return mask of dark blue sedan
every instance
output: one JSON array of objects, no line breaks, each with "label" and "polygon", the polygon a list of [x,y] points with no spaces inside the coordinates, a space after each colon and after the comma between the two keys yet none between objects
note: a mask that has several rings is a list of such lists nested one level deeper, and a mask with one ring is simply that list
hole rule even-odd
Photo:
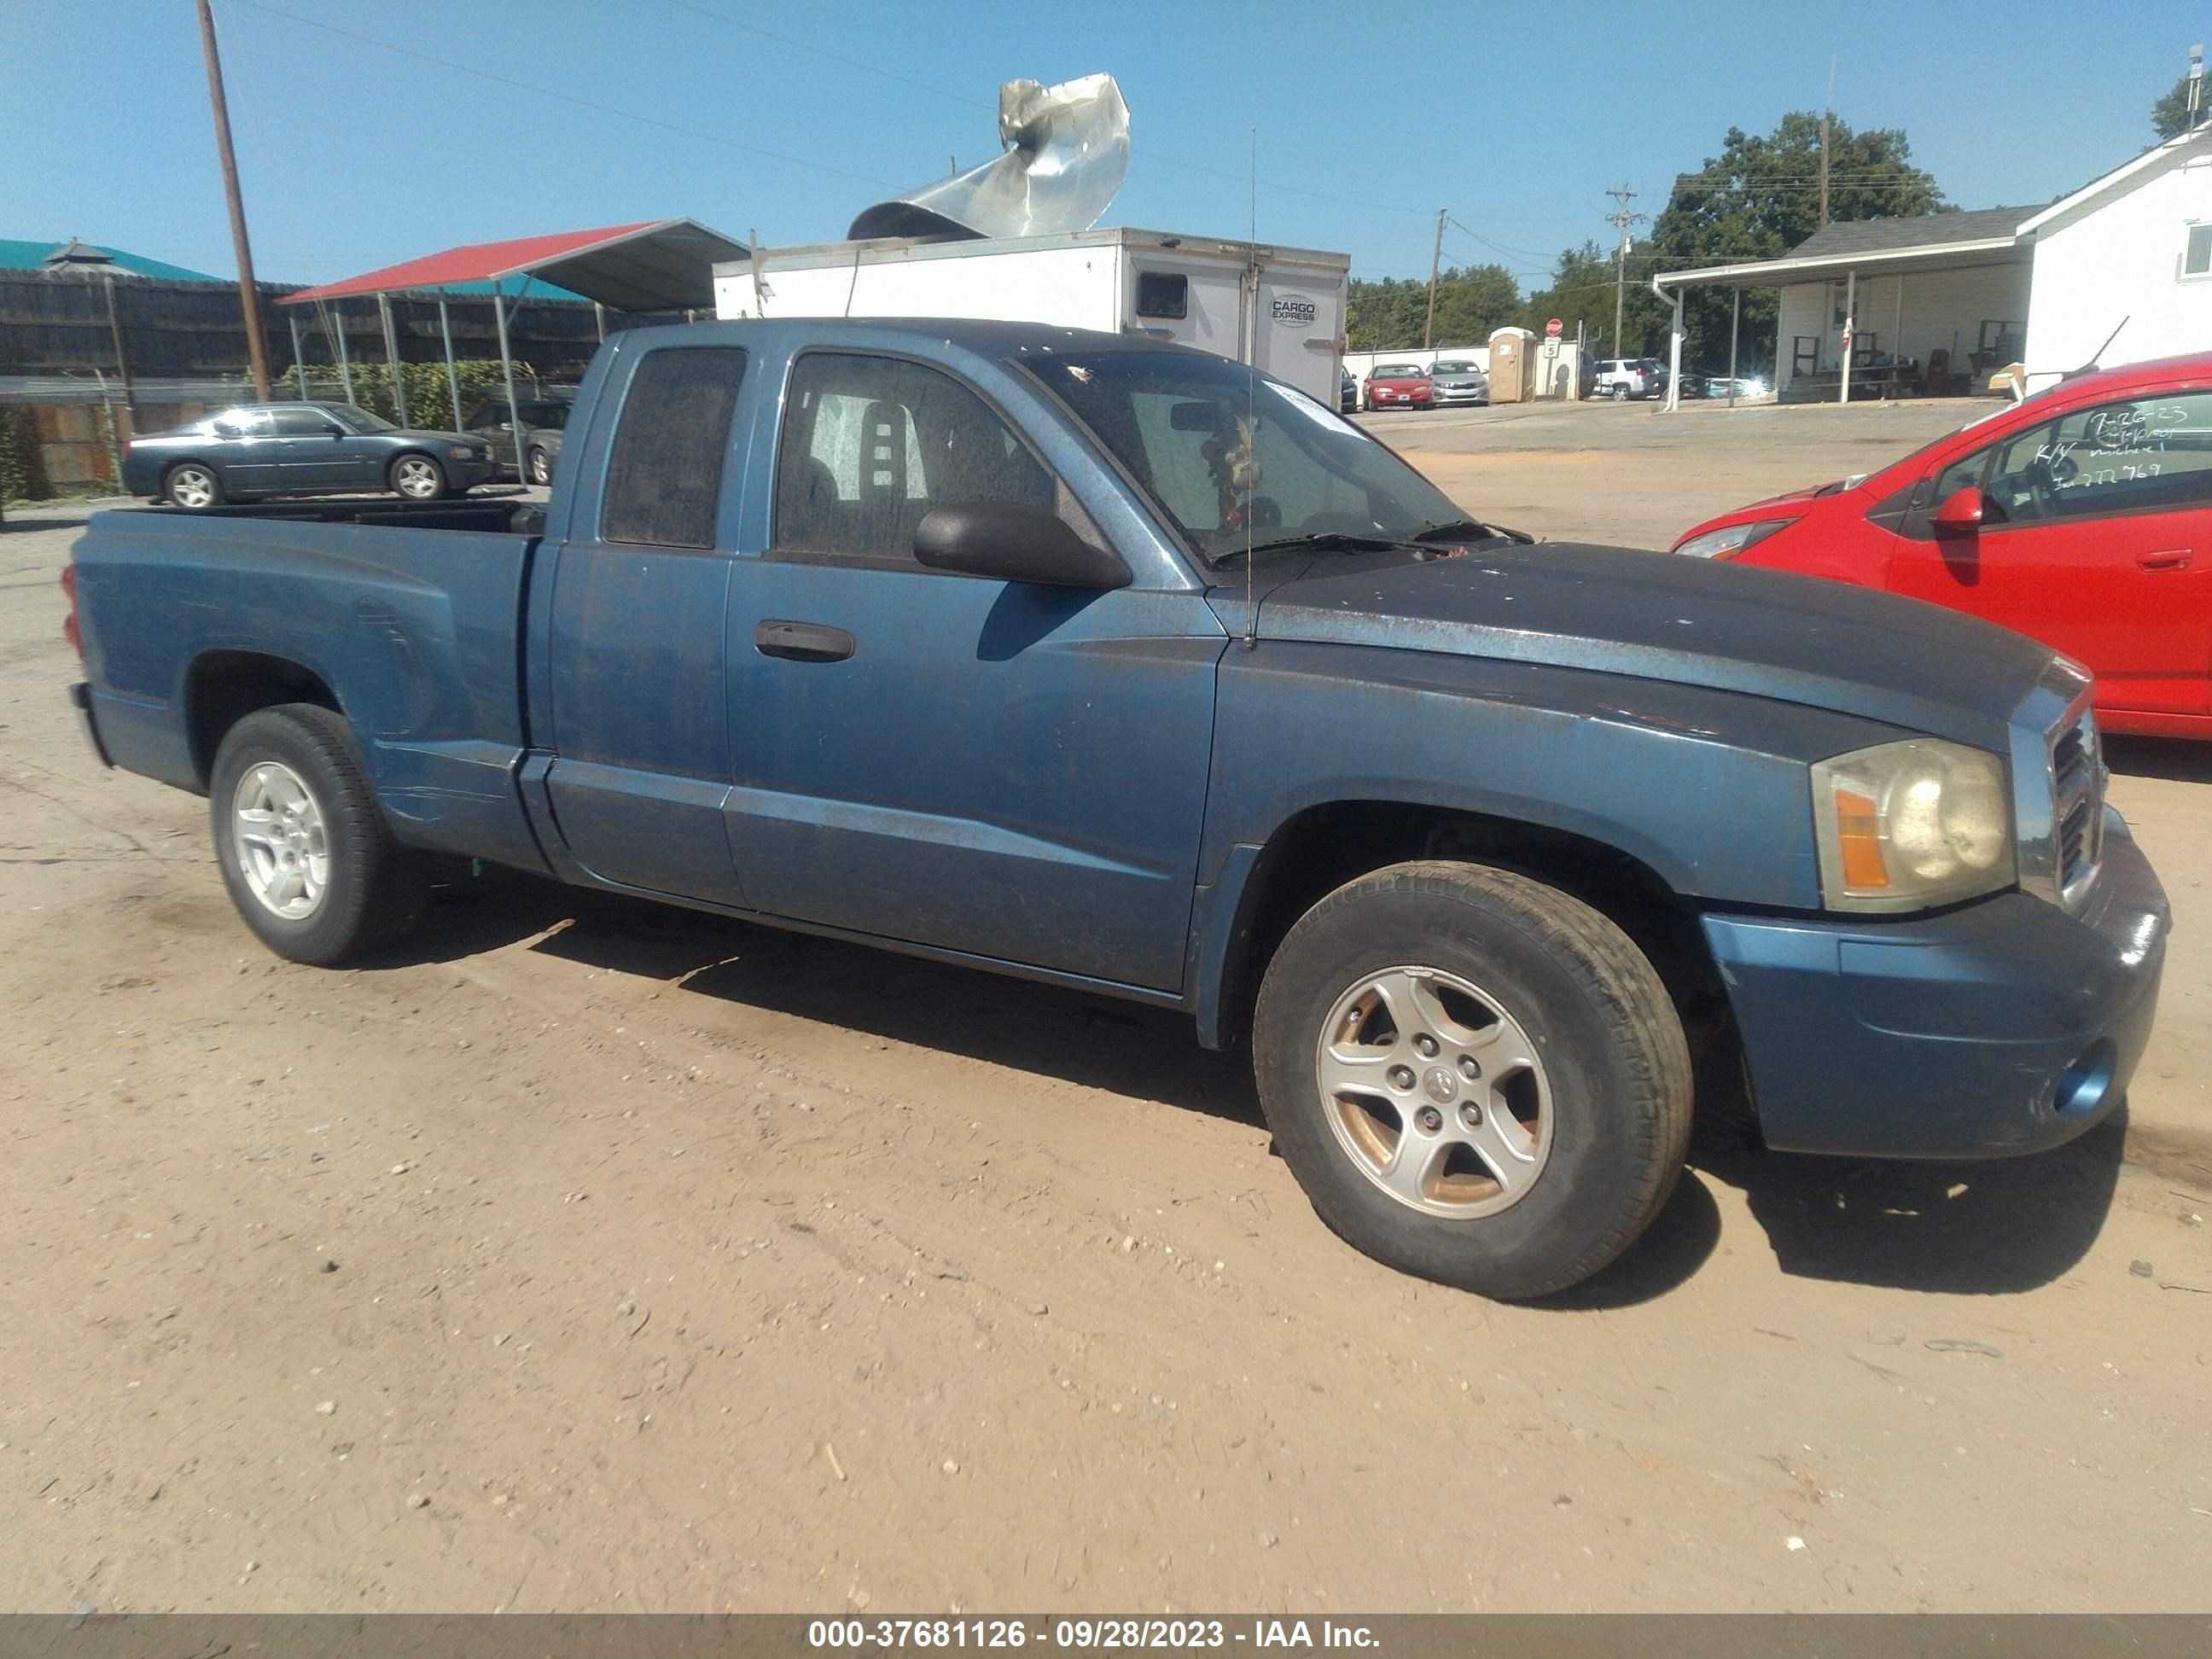
[{"label": "dark blue sedan", "polygon": [[493,475],[495,467],[488,444],[471,434],[402,428],[369,411],[349,404],[287,403],[240,404],[169,432],[133,439],[121,470],[125,491],[191,511],[268,496],[391,490],[415,501],[433,501],[465,491]]}]

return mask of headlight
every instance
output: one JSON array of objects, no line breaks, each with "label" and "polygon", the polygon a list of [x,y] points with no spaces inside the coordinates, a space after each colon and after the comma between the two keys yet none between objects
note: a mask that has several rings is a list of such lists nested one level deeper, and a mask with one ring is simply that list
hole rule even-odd
[{"label": "headlight", "polygon": [[471,446],[456,444],[448,446],[450,454],[453,458],[465,460],[475,459],[477,453]]},{"label": "headlight", "polygon": [[1817,763],[1810,769],[1824,902],[1831,909],[1875,912],[1916,910],[1960,901],[2008,886],[2015,880],[2014,836],[2004,764],[1996,756],[1963,745],[1936,739],[1910,739],[1875,746]]},{"label": "headlight", "polygon": [[1696,557],[1732,556],[1768,537],[1796,520],[1775,520],[1728,526],[1694,537],[1674,550],[1680,555]]}]

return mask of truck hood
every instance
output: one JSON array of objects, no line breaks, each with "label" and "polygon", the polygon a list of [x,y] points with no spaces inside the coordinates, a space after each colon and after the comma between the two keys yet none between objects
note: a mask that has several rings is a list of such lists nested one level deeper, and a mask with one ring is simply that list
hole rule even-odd
[{"label": "truck hood", "polygon": [[[1944,609],[1832,580],[1640,550],[1559,543],[1526,545],[1497,543],[1422,556],[1408,551],[1319,557],[1262,593],[1256,630],[1260,639],[1353,644],[1532,662],[1736,692],[1832,710],[2005,753],[2010,718],[2051,659],[2048,649],[2023,636]],[[1213,595],[1225,611],[1243,599],[1227,587]]]}]

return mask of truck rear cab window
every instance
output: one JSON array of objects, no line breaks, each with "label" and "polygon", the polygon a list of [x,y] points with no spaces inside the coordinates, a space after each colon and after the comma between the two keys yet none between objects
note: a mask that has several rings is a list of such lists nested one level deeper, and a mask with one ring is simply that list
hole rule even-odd
[{"label": "truck rear cab window", "polygon": [[745,351],[732,347],[665,347],[647,354],[635,371],[611,447],[600,516],[600,538],[608,542],[705,550],[715,546],[717,509],[735,401],[745,367]]},{"label": "truck rear cab window", "polygon": [[1137,279],[1136,313],[1139,317],[1179,319],[1188,317],[1188,277],[1184,274],[1163,272],[1139,272]]},{"label": "truck rear cab window", "polygon": [[858,354],[812,352],[801,356],[793,369],[777,463],[774,546],[778,551],[913,566],[913,542],[921,518],[934,507],[1007,503],[1061,514],[1083,530],[1087,526],[1052,475],[980,396],[942,372],[911,362]]}]

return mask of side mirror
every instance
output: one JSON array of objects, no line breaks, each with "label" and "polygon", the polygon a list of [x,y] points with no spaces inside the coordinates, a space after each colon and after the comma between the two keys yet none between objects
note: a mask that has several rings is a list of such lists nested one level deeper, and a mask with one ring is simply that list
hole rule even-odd
[{"label": "side mirror", "polygon": [[1982,493],[1977,486],[1969,485],[1959,489],[1940,504],[1930,520],[1934,528],[1938,534],[1970,535],[1975,532],[1984,520],[1984,505]]},{"label": "side mirror", "polygon": [[325,434],[333,439],[341,439],[347,435],[344,428],[333,422],[325,424],[323,429]]},{"label": "side mirror", "polygon": [[932,508],[920,521],[914,542],[917,562],[930,568],[1011,581],[1095,590],[1110,590],[1128,586],[1132,574],[1118,556],[1085,543],[1059,517],[1036,509],[1012,505],[981,504]]}]

